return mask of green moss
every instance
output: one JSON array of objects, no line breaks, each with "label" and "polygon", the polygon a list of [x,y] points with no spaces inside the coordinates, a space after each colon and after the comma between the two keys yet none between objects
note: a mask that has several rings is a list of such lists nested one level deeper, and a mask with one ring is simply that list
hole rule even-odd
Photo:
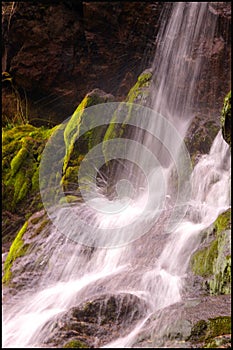
[{"label": "green moss", "polygon": [[231,317],[229,316],[219,316],[221,317],[212,318],[208,320],[207,327],[207,331],[205,336],[205,340],[207,340],[213,337],[215,337],[220,335],[227,334],[231,333]]},{"label": "green moss", "polygon": [[70,184],[77,184],[78,182],[78,174],[79,166],[69,166],[67,169],[65,174],[62,180],[63,185],[68,186]]},{"label": "green moss", "polygon": [[68,195],[62,198],[61,199],[59,202],[59,204],[72,203],[76,202],[81,200],[81,197],[79,197],[72,195]]},{"label": "green moss", "polygon": [[196,341],[198,342],[203,341],[207,344],[211,339],[221,335],[227,334],[231,333],[231,317],[229,316],[219,316],[221,317],[211,318],[207,321],[203,320],[198,321],[192,328],[191,333],[189,340]]},{"label": "green moss", "polygon": [[210,290],[211,294],[231,294],[231,256],[225,252],[228,252],[231,243],[230,242],[231,215],[231,208],[225,212],[219,215],[214,224],[215,229],[218,242],[218,253],[217,258],[213,266],[213,277],[208,283]]},{"label": "green moss", "polygon": [[141,74],[138,78],[138,82],[142,85],[140,86],[145,86],[145,83],[148,83],[148,85],[152,77],[152,72],[147,70]]},{"label": "green moss", "polygon": [[24,147],[23,146],[12,160],[10,165],[11,165],[12,176],[14,176],[17,172],[20,167],[25,159],[27,158],[28,154],[28,150]]},{"label": "green moss", "polygon": [[126,100],[126,102],[133,103],[144,104],[145,101],[148,96],[149,92],[149,88],[152,76],[152,73],[149,71],[147,70],[141,74],[138,78],[137,82],[136,83],[131,89],[128,94]]},{"label": "green moss", "polygon": [[72,340],[70,341],[63,346],[63,348],[88,348],[87,344],[84,343],[78,340]]},{"label": "green moss", "polygon": [[[39,191],[39,157],[42,153],[47,140],[50,136],[55,128],[51,129],[47,129],[43,127],[37,128],[30,125],[20,125],[9,130],[7,129],[3,129],[3,147],[2,178],[4,191],[3,192],[3,207],[11,212],[16,213],[25,214],[32,201],[31,198],[35,196]],[[33,213],[37,208],[31,208]]]},{"label": "green moss", "polygon": [[139,76],[137,81],[135,85],[131,88],[128,94],[124,103],[128,104],[128,110],[124,121],[122,124],[116,123],[117,119],[116,114],[117,116],[118,110],[113,116],[104,136],[103,151],[104,156],[105,154],[106,163],[109,158],[108,155],[108,145],[106,141],[116,138],[124,137],[127,131],[127,124],[130,120],[132,109],[135,108],[135,104],[143,105],[147,105],[149,94],[149,90],[151,82],[152,74],[148,69]]},{"label": "green moss", "polygon": [[213,274],[213,267],[215,259],[217,259],[218,249],[218,241],[216,238],[211,244],[210,246],[201,250],[196,252],[193,256],[191,260],[191,264],[193,272],[198,275],[205,277],[209,276]]},{"label": "green moss", "polygon": [[[229,256],[225,257],[223,253],[220,251],[218,255],[217,259],[214,265],[213,266],[213,278],[208,281],[208,284],[210,291],[211,294],[230,294],[231,292],[231,257]],[[223,244],[221,248],[225,247],[224,246]]]},{"label": "green moss", "polygon": [[64,158],[63,167],[63,173],[65,173],[71,154],[73,150],[75,141],[77,138],[79,134],[82,115],[84,110],[90,103],[88,98],[87,95],[79,105],[73,114],[66,127],[64,133],[64,137],[66,148],[66,154]]},{"label": "green moss", "polygon": [[222,232],[223,231],[230,229],[231,225],[231,209],[230,209],[225,212],[219,215],[215,222],[214,221],[214,226],[216,230],[217,234]]},{"label": "green moss", "polygon": [[2,281],[7,284],[10,282],[11,276],[12,275],[11,270],[12,265],[15,260],[19,257],[25,254],[27,250],[27,245],[26,247],[23,240],[23,236],[27,229],[28,223],[29,222],[25,222],[25,223],[21,229],[18,233],[10,248],[10,249],[3,267],[4,273]]},{"label": "green moss", "polygon": [[224,100],[223,109],[222,108],[221,118],[222,132],[224,140],[231,146],[231,90],[227,95]]},{"label": "green moss", "polygon": [[212,339],[209,340],[211,341],[206,341],[204,347],[205,348],[231,348],[231,334],[227,335],[218,336]]},{"label": "green moss", "polygon": [[194,253],[190,261],[192,270],[195,274],[203,277],[203,286],[207,287],[210,294],[231,294],[231,267],[230,244],[231,211],[231,208],[225,212],[219,215],[213,225],[213,232],[216,237],[208,246]]},{"label": "green moss", "polygon": [[222,335],[231,333],[231,317],[229,316],[218,316],[220,317],[210,318],[208,321],[202,320],[199,321],[192,327],[191,334],[188,340],[190,340],[198,343],[203,342],[204,348],[209,348],[211,344],[213,344],[215,338]]},{"label": "green moss", "polygon": [[[95,89],[90,93],[86,95],[73,114],[68,123],[65,129],[64,133],[64,137],[66,149],[66,153],[64,158],[63,167],[63,174],[65,174],[67,168],[72,154],[74,150],[75,141],[77,140],[82,133],[83,128],[85,125],[85,109],[92,106],[102,103],[110,102],[111,96],[104,93],[100,89]],[[82,139],[83,143],[80,148],[79,151],[80,154],[85,154],[93,145],[98,143],[103,132],[103,127],[93,128],[91,131],[91,125],[86,125],[88,130],[87,135],[83,135]],[[95,119],[95,115],[93,115],[93,120]],[[88,118],[89,121],[92,118]]]},{"label": "green moss", "polygon": [[34,170],[33,175],[31,179],[31,183],[32,187],[31,187],[33,192],[34,192],[38,191],[39,187],[39,167],[40,166],[34,168]]}]

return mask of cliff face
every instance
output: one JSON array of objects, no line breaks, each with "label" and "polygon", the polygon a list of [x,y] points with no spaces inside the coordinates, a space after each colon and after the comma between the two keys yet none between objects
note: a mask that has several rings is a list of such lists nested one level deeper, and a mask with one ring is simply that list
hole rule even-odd
[{"label": "cliff face", "polygon": [[[65,119],[72,113],[75,106],[81,101],[84,96],[94,88],[99,88],[115,95],[119,101],[124,98],[142,70],[149,64],[148,60],[153,57],[154,41],[158,27],[158,20],[163,4],[159,3],[104,2],[60,1],[51,1],[47,3],[42,2],[32,3],[3,3],[3,39],[4,43],[3,70],[10,73],[12,82],[19,92],[22,100],[23,109],[26,109],[25,102],[25,94],[27,98],[27,112],[32,122],[36,123],[36,118],[52,119],[56,123]],[[3,91],[3,114],[9,118],[12,114],[12,100],[16,106],[17,101],[13,98],[11,87],[8,80]]]},{"label": "cliff face", "polygon": [[[3,2],[3,16],[2,20],[3,36],[3,71],[10,73],[10,77],[4,78],[3,93],[3,120],[7,121],[17,114],[22,114],[35,125],[51,121],[53,125],[62,121],[72,114],[73,110],[88,92],[95,88],[99,88],[116,96],[117,101],[123,100],[141,72],[150,66],[156,49],[156,38],[164,5],[162,2],[127,2],[123,1],[111,2],[53,1],[28,3],[24,2]],[[223,98],[230,89],[230,22],[231,16],[230,3],[210,3],[209,10],[217,19],[217,25],[214,42],[210,51],[207,47],[206,59],[207,63],[196,92],[200,107],[207,116],[214,110],[220,112]]]}]

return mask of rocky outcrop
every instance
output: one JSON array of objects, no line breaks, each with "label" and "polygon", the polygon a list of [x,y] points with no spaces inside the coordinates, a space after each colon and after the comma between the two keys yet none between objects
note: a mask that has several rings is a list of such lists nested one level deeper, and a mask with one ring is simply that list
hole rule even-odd
[{"label": "rocky outcrop", "polygon": [[66,348],[69,345],[76,342],[80,342],[84,347],[95,348],[101,346],[118,337],[128,333],[135,326],[135,322],[141,318],[145,313],[146,307],[144,302],[137,297],[137,296],[125,293],[121,293],[114,295],[103,295],[95,299],[89,300],[76,307],[72,307],[69,311],[49,322],[47,326],[50,330],[48,337],[43,342],[44,345],[55,347],[61,346]]},{"label": "rocky outcrop", "polygon": [[[138,104],[142,106],[149,106],[150,102],[150,92],[152,76],[152,71],[149,69],[147,69],[141,73],[138,78],[136,83],[130,90],[125,100],[124,107],[126,107],[128,102],[128,113],[125,111],[125,119],[122,125],[115,124],[115,116],[113,115],[112,121],[108,127],[104,136],[104,141],[114,138],[119,137],[125,137],[129,136],[130,132],[130,127],[125,125],[130,119],[133,107],[132,104]],[[121,103],[116,112],[120,113],[121,109]]]},{"label": "rocky outcrop", "polygon": [[231,300],[230,295],[221,295],[217,296],[201,296],[180,302],[172,305],[152,315],[148,322],[148,326],[138,334],[137,338],[132,347],[135,348],[192,348],[219,347],[213,345],[218,343],[222,347],[229,347],[231,340]]},{"label": "rocky outcrop", "polygon": [[[53,125],[62,121],[72,114],[75,105],[81,101],[87,93],[95,88],[99,88],[114,95],[119,102],[124,99],[130,88],[136,81],[137,77],[143,70],[151,65],[156,47],[156,37],[160,23],[162,11],[165,5],[161,2],[112,2],[50,1],[27,4],[23,2],[3,2],[3,70],[10,74],[10,80],[4,78],[3,93],[3,119],[5,124],[18,113],[35,125],[40,124]],[[200,78],[195,96],[203,116],[218,115],[221,108],[222,99],[230,88],[230,22],[231,18],[230,3],[211,3],[209,10],[217,23],[214,43],[206,43],[203,52],[206,62],[204,71]]]},{"label": "rocky outcrop", "polygon": [[[36,127],[29,124],[13,127],[9,126],[3,129],[3,205],[4,209],[3,232],[5,237],[8,233],[15,234],[27,217],[42,208],[42,204],[40,190],[43,190],[43,186],[39,187],[39,166],[45,145],[49,138],[52,137],[56,145],[51,154],[56,155],[58,160],[61,164],[62,174],[62,185],[68,201],[73,201],[80,197],[79,184],[77,180],[80,164],[85,156],[91,148],[105,140],[121,135],[116,133],[115,127],[114,123],[108,123],[93,128],[93,122],[98,116],[98,111],[89,108],[96,105],[114,101],[114,96],[99,89],[95,89],[86,95],[68,121],[63,126],[51,128],[41,127]],[[135,103],[143,105],[148,103],[150,83],[152,74],[150,70],[145,70],[138,78],[137,82],[130,90],[125,101],[129,103],[129,112],[125,119],[130,118],[130,109],[131,103]],[[48,192],[55,191],[52,172],[46,179],[45,186]],[[129,130],[124,128],[123,124],[119,130],[123,131],[122,137],[126,135]],[[112,115],[114,119],[114,106],[119,107],[119,104],[113,104]],[[64,128],[60,136],[56,137],[61,127]],[[54,159],[50,158],[48,166],[51,166]]]},{"label": "rocky outcrop", "polygon": [[[220,127],[219,118],[222,107],[222,102],[225,96],[230,89],[231,83],[229,78],[231,71],[230,59],[231,55],[231,41],[230,37],[231,29],[230,31],[231,23],[231,11],[230,4],[226,2],[209,3],[209,10],[216,22],[216,27],[213,41],[207,42],[204,40],[202,44],[202,53],[205,63],[197,86],[197,90],[195,94],[194,106],[198,107],[202,115],[206,118],[214,118],[218,120],[218,124]],[[198,51],[200,47],[195,50]]]},{"label": "rocky outcrop", "polygon": [[[25,288],[28,288],[30,285],[34,287],[40,276],[40,274],[49,258],[49,254],[51,247],[46,248],[46,242],[48,238],[48,229],[51,229],[50,221],[44,210],[42,210],[31,216],[21,227],[12,243],[9,251],[7,255],[3,257],[3,282],[7,287],[7,295],[14,294]],[[37,245],[37,251],[31,251],[31,246]],[[39,247],[43,247],[46,251],[45,255],[41,251]]]},{"label": "rocky outcrop", "polygon": [[67,124],[64,131],[64,136],[66,151],[63,163],[63,184],[66,191],[73,192],[78,189],[75,185],[75,181],[78,177],[78,171],[81,162],[90,149],[102,141],[108,125],[103,125],[96,127],[92,127],[93,123],[98,116],[97,111],[90,108],[89,107],[108,102],[113,102],[114,98],[111,94],[107,94],[103,91],[99,89],[94,89],[92,92],[88,93],[72,115]]},{"label": "rocky outcrop", "polygon": [[221,214],[210,229],[211,230],[200,248],[194,254],[191,259],[191,266],[194,274],[199,276],[198,281],[202,284],[202,288],[211,294],[231,294],[231,262],[230,239],[231,215],[231,209]]}]

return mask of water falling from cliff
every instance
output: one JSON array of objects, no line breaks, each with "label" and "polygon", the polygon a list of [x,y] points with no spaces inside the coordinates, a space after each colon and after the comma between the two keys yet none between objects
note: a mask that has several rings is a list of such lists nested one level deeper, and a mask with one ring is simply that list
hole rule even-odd
[{"label": "water falling from cliff", "polygon": [[[56,322],[58,318],[73,307],[102,296],[107,299],[109,295],[119,295],[124,294],[136,296],[143,304],[137,322],[122,331],[122,336],[110,343],[100,341],[95,345],[107,347],[132,347],[136,340],[138,334],[146,325],[147,321],[152,314],[182,300],[182,291],[191,254],[199,246],[201,239],[200,232],[211,225],[220,213],[230,206],[229,186],[230,176],[230,156],[229,147],[218,133],[209,154],[203,156],[193,170],[190,180],[192,191],[189,202],[184,204],[188,207],[186,216],[178,221],[172,232],[167,232],[165,219],[171,216],[173,202],[172,191],[168,195],[169,203],[163,206],[163,213],[147,233],[126,245],[108,249],[95,247],[90,249],[74,243],[62,235],[53,226],[45,244],[49,258],[35,291],[29,290],[23,291],[6,305],[4,312],[4,347],[34,347],[45,346],[46,341],[49,343],[48,322]],[[158,47],[154,61],[154,77],[155,85],[152,94],[152,105],[155,110],[165,116],[178,130],[183,137],[194,115],[194,92],[203,62],[199,53],[201,43],[211,41],[215,27],[215,18],[208,13],[208,3],[173,3],[171,12],[165,14],[170,16],[168,21],[164,21],[158,39]],[[123,221],[128,222],[132,216],[136,215],[138,208],[143,205],[143,193],[127,206],[127,212],[122,211],[117,217],[103,221],[103,216],[97,215],[94,219],[101,227],[107,228],[119,224],[119,235]],[[164,162],[164,177],[169,183],[174,164],[161,145],[160,153],[155,151],[159,161]],[[159,132],[159,137],[171,149],[175,141],[163,126]],[[156,143],[152,137],[145,134],[141,144],[152,150]],[[73,231],[63,211],[57,214],[58,220],[63,220],[67,231]],[[75,208],[80,216],[90,215],[89,221],[93,219],[82,204]],[[109,201],[101,195],[94,203],[105,208]],[[179,159],[180,143],[175,143],[175,160]],[[156,173],[152,171],[149,176],[157,180]],[[151,130],[159,128],[152,121]],[[140,151],[136,156],[143,157]],[[116,199],[113,205],[119,205]],[[168,162],[163,161],[168,156]]]}]

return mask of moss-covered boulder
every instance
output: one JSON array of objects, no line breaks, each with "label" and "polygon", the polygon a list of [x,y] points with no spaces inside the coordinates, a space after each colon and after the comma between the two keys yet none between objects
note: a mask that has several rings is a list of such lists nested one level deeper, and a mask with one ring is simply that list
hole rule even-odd
[{"label": "moss-covered boulder", "polygon": [[204,242],[203,247],[194,253],[191,259],[191,267],[194,274],[200,276],[204,287],[208,290],[210,294],[231,294],[231,262],[230,239],[231,215],[231,209],[221,214],[213,224],[212,233],[214,237],[209,244]]},{"label": "moss-covered boulder", "polygon": [[[105,159],[106,169],[104,168],[107,173],[111,174],[110,178],[114,178],[115,169],[114,164],[114,160],[110,162],[112,158],[112,149],[108,142],[109,140],[119,138],[134,139],[135,135],[135,126],[130,125],[130,121],[132,113],[135,114],[140,107],[141,106],[149,107],[151,102],[150,96],[151,98],[152,71],[151,69],[147,69],[139,75],[136,83],[130,90],[124,102],[118,106],[117,110],[114,112],[111,120],[104,136],[102,147],[103,154]],[[124,156],[125,149],[123,143],[118,143],[118,148],[122,147],[122,154]],[[119,116],[123,116],[123,123],[116,122],[119,120]],[[113,183],[109,183],[108,186],[110,189],[113,187],[114,179]],[[122,155],[122,157],[124,163],[126,161]],[[139,129],[136,131],[141,132]]]},{"label": "moss-covered boulder", "polygon": [[72,340],[71,340],[64,345],[63,348],[89,348],[89,346],[85,343],[79,340],[74,339]]},{"label": "moss-covered boulder", "polygon": [[[216,343],[217,341],[217,337],[224,335],[227,335],[231,333],[231,317],[229,316],[221,316],[219,317],[211,318],[206,321],[205,320],[201,320],[194,324],[191,331],[191,334],[188,340],[195,344],[196,343],[203,346],[204,348],[215,347],[213,348],[218,347]],[[229,339],[228,337],[228,341],[229,343]],[[224,341],[221,342],[224,343]],[[202,346],[197,346],[200,347]]]},{"label": "moss-covered boulder", "polygon": [[138,78],[136,83],[130,90],[126,98],[125,102],[128,102],[138,104],[145,106],[147,106],[149,102],[150,94],[150,88],[152,80],[152,69],[147,69],[141,73]]},{"label": "moss-covered boulder", "polygon": [[[74,193],[77,191],[78,187],[77,181],[79,168],[81,162],[90,149],[101,142],[106,131],[107,126],[103,125],[96,127],[92,127],[89,120],[93,120],[97,117],[91,109],[86,111],[87,108],[95,105],[114,101],[114,97],[110,94],[108,94],[99,89],[95,89],[87,94],[74,112],[65,128],[64,135],[65,144],[66,150],[63,165],[63,176],[62,183],[65,191]],[[87,121],[87,113],[88,115],[88,125],[86,125]],[[83,131],[88,129],[88,132]]]},{"label": "moss-covered boulder", "polygon": [[227,95],[224,100],[223,109],[222,108],[221,118],[222,132],[224,140],[231,146],[231,90]]},{"label": "moss-covered boulder", "polygon": [[[8,128],[3,128],[2,145],[2,204],[4,212],[5,212],[3,224],[3,232],[10,232],[7,228],[9,222],[8,217],[19,216],[24,218],[37,210],[41,209],[42,205],[40,198],[39,183],[39,166],[42,153],[46,143],[54,129],[48,129],[44,127],[37,128],[31,125],[27,124]],[[14,226],[14,230],[20,228]]]},{"label": "moss-covered boulder", "polygon": [[144,106],[148,106],[150,101],[150,88],[152,80],[152,70],[147,69],[139,76],[137,81],[135,85],[131,88],[125,100],[125,103],[129,103],[128,113],[123,124],[119,125],[115,123],[116,117],[117,116],[113,115],[112,121],[108,127],[104,136],[104,141],[106,141],[118,137],[122,137],[127,136],[127,133],[129,133],[129,128],[126,129],[125,126],[129,120],[133,106],[132,104],[138,104]]},{"label": "moss-covered boulder", "polygon": [[18,233],[10,248],[9,252],[5,261],[3,271],[3,277],[2,281],[7,284],[10,282],[12,271],[11,273],[11,268],[14,262],[17,258],[21,256],[25,253],[27,249],[27,245],[24,245],[23,236],[27,228],[29,222],[25,222],[25,223]]},{"label": "moss-covered boulder", "polygon": [[[53,150],[60,165],[63,170],[63,178],[61,184],[66,194],[69,194],[77,188],[77,177],[79,166],[84,156],[94,145],[98,143],[105,133],[106,126],[92,129],[86,133],[75,143],[85,123],[85,109],[96,104],[113,101],[114,97],[96,88],[86,96],[77,108],[66,126],[62,124],[51,129],[44,127],[35,127],[29,124],[12,127],[10,126],[3,128],[2,167],[3,176],[2,181],[3,207],[4,213],[3,232],[7,237],[5,241],[11,241],[15,234],[26,217],[30,217],[31,214],[41,209],[43,205],[41,199],[39,184],[39,167],[43,150],[48,140],[52,135],[61,134],[65,143],[66,151],[60,137],[54,137],[50,146]],[[45,177],[47,184],[42,184],[42,191],[45,187],[48,191],[54,191],[54,183],[59,184],[61,175],[51,171],[51,175]],[[58,181],[53,179],[58,176]],[[48,164],[52,166],[52,162]]]},{"label": "moss-covered boulder", "polygon": [[[25,288],[27,289],[31,287],[34,288],[39,279],[40,275],[44,269],[50,258],[51,253],[56,247],[53,246],[50,241],[50,236],[52,241],[55,240],[51,231],[51,223],[47,215],[44,210],[41,210],[32,215],[21,227],[11,245],[8,253],[3,260],[3,276],[2,281],[4,285],[8,287],[7,289],[9,293],[15,294],[15,291],[19,292],[20,290]],[[62,235],[61,239],[56,233],[56,240],[65,239]]]},{"label": "moss-covered boulder", "polygon": [[[83,125],[85,125],[85,110],[89,107],[99,104],[109,102],[113,102],[114,98],[112,95],[106,93],[99,89],[95,89],[87,94],[80,104],[78,106],[73,114],[70,119],[65,129],[64,134],[66,148],[66,152],[64,160],[63,171],[64,173],[68,166],[69,161],[71,160],[71,156],[72,154],[74,159],[74,152],[75,142],[81,134],[83,130]],[[78,141],[78,154],[84,154],[96,144],[100,141],[100,137],[103,135],[103,130],[98,130],[92,129],[79,140]],[[90,129],[92,125],[88,125],[88,129]],[[93,115],[93,119],[95,119],[96,115]]]}]

